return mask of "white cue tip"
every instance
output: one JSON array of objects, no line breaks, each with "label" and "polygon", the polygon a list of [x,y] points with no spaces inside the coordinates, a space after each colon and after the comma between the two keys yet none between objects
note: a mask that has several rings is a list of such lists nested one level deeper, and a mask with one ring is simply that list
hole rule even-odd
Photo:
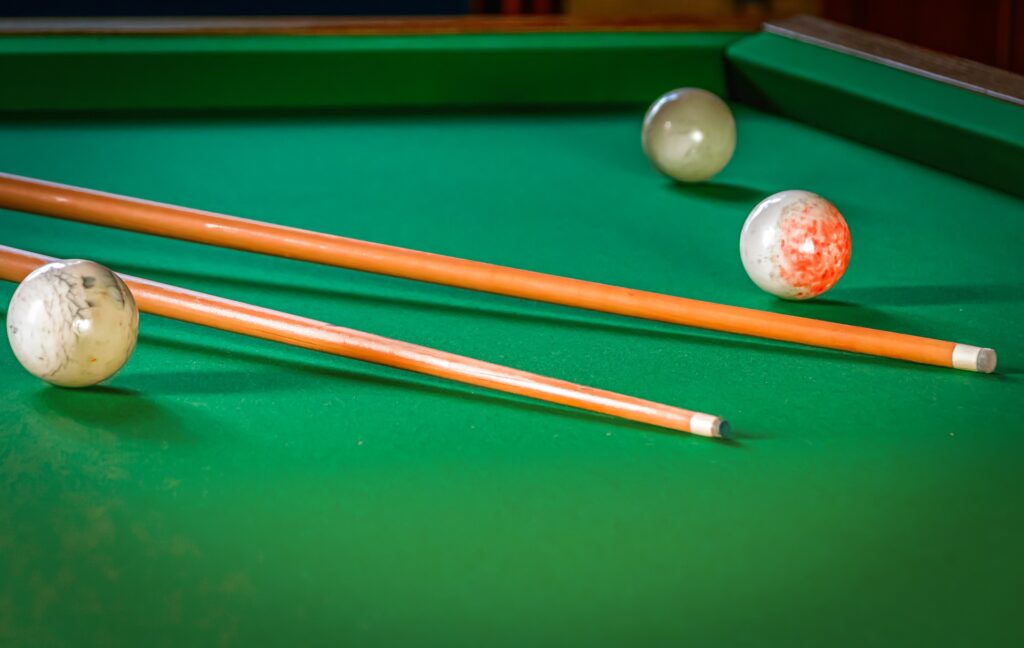
[{"label": "white cue tip", "polygon": [[984,348],[963,344],[956,344],[953,350],[952,359],[952,364],[954,368],[983,373],[990,373],[995,370],[997,363],[997,356],[995,351],[990,348]]},{"label": "white cue tip", "polygon": [[692,433],[702,436],[718,438],[728,438],[730,431],[729,423],[725,420],[711,415],[700,413],[695,413],[690,420],[690,428]]}]

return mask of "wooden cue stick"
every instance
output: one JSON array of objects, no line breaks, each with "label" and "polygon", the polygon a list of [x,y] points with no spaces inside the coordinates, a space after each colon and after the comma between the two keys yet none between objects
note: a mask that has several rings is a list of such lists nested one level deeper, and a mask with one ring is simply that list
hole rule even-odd
[{"label": "wooden cue stick", "polygon": [[203,211],[0,173],[0,207],[41,215],[264,254],[468,289],[719,331],[986,373],[995,370],[997,356],[992,349],[909,335],[624,288],[406,249]]},{"label": "wooden cue stick", "polygon": [[[709,437],[726,437],[729,430],[728,422],[718,417],[563,381],[322,322],[127,275],[118,274],[129,287],[141,311],[164,317],[331,354],[411,371],[666,428]],[[0,279],[19,283],[34,269],[57,259],[0,245]]]}]

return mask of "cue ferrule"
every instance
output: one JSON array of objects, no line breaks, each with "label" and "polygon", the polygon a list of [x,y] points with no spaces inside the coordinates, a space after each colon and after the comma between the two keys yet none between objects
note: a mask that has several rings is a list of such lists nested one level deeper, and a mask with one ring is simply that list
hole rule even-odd
[{"label": "cue ferrule", "polygon": [[997,353],[992,349],[957,343],[954,347],[951,361],[954,368],[983,373],[992,373],[997,365]]}]

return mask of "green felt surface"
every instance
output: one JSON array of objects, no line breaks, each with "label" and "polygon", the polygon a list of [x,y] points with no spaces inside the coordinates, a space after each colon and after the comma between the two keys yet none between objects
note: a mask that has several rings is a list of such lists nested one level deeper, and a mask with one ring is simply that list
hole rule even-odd
[{"label": "green felt surface", "polygon": [[724,48],[740,36],[736,33],[699,33],[517,34],[366,37],[303,36],[105,37],[0,37],[0,64],[5,78],[0,87],[0,112],[22,113],[40,111],[304,109],[317,110],[342,108],[575,105],[639,105],[677,85],[696,85],[723,94],[726,86]]},{"label": "green felt surface", "polygon": [[1019,196],[1024,196],[1024,184],[1021,180],[1024,163],[1024,112],[1019,106],[873,62],[776,35],[760,34],[738,41],[728,48],[732,91],[743,101],[784,115]]},{"label": "green felt surface", "polygon": [[[1018,553],[1024,524],[1021,481],[1024,288],[1018,272],[1024,210],[1021,200],[738,104],[739,146],[733,162],[712,184],[678,188],[652,172],[640,151],[637,112],[289,118],[178,118],[20,123],[0,125],[0,165],[11,172],[434,251],[628,286],[993,346],[1001,352],[1001,372],[990,376],[743,339],[290,262],[11,213],[0,214],[2,243],[62,257],[90,257],[123,271],[572,380],[729,416],[740,439],[730,446],[145,316],[138,350],[128,366],[103,389],[76,392],[48,387],[21,371],[8,349],[0,353],[0,643],[7,645],[247,645],[352,641],[365,645],[591,644],[669,643],[863,645],[869,643],[1011,645],[1024,638],[1015,619],[1024,564]],[[743,273],[737,250],[739,229],[751,205],[772,191],[796,187],[821,192],[844,211],[854,235],[853,264],[835,291],[816,303],[787,304],[759,292]],[[802,154],[766,165],[765,155],[786,145]],[[14,286],[1,284],[4,304]]]}]

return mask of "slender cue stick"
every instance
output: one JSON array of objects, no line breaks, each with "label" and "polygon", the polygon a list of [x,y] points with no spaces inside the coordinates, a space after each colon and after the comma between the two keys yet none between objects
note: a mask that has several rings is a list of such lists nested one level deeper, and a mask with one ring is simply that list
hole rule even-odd
[{"label": "slender cue stick", "polygon": [[996,354],[993,349],[897,333],[647,292],[500,266],[245,219],[0,173],[0,207],[41,215],[264,254],[468,289],[719,331],[973,371],[991,373],[996,367]]},{"label": "slender cue stick", "polygon": [[[313,350],[406,370],[675,430],[710,437],[725,437],[728,433],[728,423],[718,417],[563,381],[318,321],[126,275],[119,274],[130,289],[141,311],[169,318]],[[34,269],[57,259],[0,245],[0,279],[19,283]]]}]

